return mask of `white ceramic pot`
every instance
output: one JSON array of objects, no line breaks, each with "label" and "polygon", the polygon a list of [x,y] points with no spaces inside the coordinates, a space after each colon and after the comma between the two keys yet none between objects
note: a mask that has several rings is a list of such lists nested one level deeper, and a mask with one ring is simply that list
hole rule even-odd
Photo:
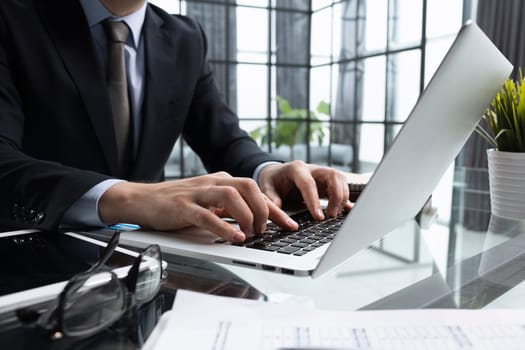
[{"label": "white ceramic pot", "polygon": [[488,162],[488,167],[492,213],[497,216],[512,219],[525,219],[525,153],[509,152],[504,152],[491,149],[487,150]]}]

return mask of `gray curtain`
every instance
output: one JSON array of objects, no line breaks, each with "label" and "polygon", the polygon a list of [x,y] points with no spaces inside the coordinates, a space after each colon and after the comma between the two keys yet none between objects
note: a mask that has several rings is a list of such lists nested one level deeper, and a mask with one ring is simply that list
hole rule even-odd
[{"label": "gray curtain", "polygon": [[308,82],[310,55],[310,44],[309,40],[310,22],[311,18],[308,12],[310,9],[310,2],[303,0],[288,0],[285,2],[277,2],[278,7],[285,5],[289,11],[276,11],[276,61],[277,65],[276,70],[276,91],[277,95],[288,100],[293,108],[307,108]]},{"label": "gray curtain", "polygon": [[229,6],[225,4],[233,3],[233,0],[208,0],[205,2],[188,1],[186,5],[187,11],[187,15],[197,20],[203,27],[207,36],[208,42],[208,54],[218,87],[230,107],[236,112],[237,107],[237,89],[236,68],[236,64],[227,64],[226,61],[235,61],[237,49],[236,36],[236,9],[234,5]]},{"label": "gray curtain", "polygon": [[[525,6],[523,0],[479,0],[478,4],[477,21],[479,25],[511,62],[517,67],[523,67],[525,63],[525,21],[523,21]],[[519,75],[517,68],[513,74],[515,78]]]},{"label": "gray curtain", "polygon": [[[463,226],[469,229],[483,231],[488,227],[490,215],[490,202],[487,194],[489,190],[488,182],[486,150],[489,146],[477,133],[473,133],[460,154],[456,163],[456,170],[455,174],[456,180],[465,183],[466,188],[453,199],[455,206],[463,208],[459,219]],[[522,0],[478,0],[477,22],[480,27],[491,39],[494,43],[516,67],[523,67],[525,63],[525,21],[522,20],[525,8]],[[514,78],[519,74],[517,68],[513,73]]]},{"label": "gray curtain", "polygon": [[363,53],[365,49],[366,0],[348,0],[343,3],[343,7],[341,23],[341,49],[339,57],[341,61],[346,62],[339,65],[339,75],[336,99],[336,105],[333,117],[338,120],[352,121],[356,123],[342,124],[338,123],[334,124],[332,130],[333,142],[339,144],[351,145],[353,149],[352,171],[359,172],[359,164],[360,126],[358,123],[362,118],[363,79],[364,71],[364,62],[361,60],[357,61],[351,60],[359,54]]},{"label": "gray curtain", "polygon": [[[207,37],[208,51],[207,55],[214,74],[216,84],[224,99],[232,110],[237,111],[237,79],[236,63],[229,64],[228,61],[236,61],[237,46],[236,39],[236,14],[234,0],[207,0],[203,1],[186,1],[186,15],[198,21],[203,28]],[[183,177],[194,176],[207,173],[204,166],[198,157],[181,138],[177,143],[170,159],[171,167],[167,175],[173,177]]]}]

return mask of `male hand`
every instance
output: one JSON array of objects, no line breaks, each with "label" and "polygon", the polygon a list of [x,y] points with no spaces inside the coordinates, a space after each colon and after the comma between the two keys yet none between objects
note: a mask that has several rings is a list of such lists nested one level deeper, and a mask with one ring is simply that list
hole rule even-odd
[{"label": "male hand", "polygon": [[[263,193],[267,195],[269,199],[279,207],[281,207],[284,199],[299,194],[302,198],[312,216],[316,219],[320,220],[324,219],[324,215],[321,206],[319,198],[328,198],[327,215],[333,217],[344,210],[348,210],[352,207],[349,198],[349,191],[347,182],[343,173],[331,168],[312,164],[308,164],[301,161],[292,161],[292,162],[280,164],[272,164],[265,166],[259,174],[258,183]],[[274,219],[270,214],[270,219]]]},{"label": "male hand", "polygon": [[[152,184],[125,182],[119,183],[113,186],[104,193],[99,202],[99,214],[103,222],[108,223],[126,222],[137,224],[145,228],[166,231],[174,230],[194,225],[208,230],[225,239],[232,241],[244,241],[247,235],[259,234],[265,231],[268,218],[278,225],[286,229],[293,230],[298,229],[297,224],[293,221],[274,203],[260,191],[254,180],[247,178],[235,178],[223,172],[185,179]],[[220,217],[230,217],[236,220],[240,229],[224,221]]]}]

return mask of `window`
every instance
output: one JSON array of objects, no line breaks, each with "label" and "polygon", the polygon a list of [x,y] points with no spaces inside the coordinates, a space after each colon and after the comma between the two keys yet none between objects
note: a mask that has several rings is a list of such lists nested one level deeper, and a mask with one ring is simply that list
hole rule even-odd
[{"label": "window", "polygon": [[[337,167],[346,171],[369,171],[373,170],[401,127],[421,92],[451,44],[463,20],[463,0],[171,0],[150,0],[170,12],[194,17],[203,25],[209,40],[209,60],[215,72],[218,84],[227,102],[239,116],[241,125],[248,133],[258,129],[266,132],[266,138],[257,140],[263,148],[286,160],[293,158]],[[166,169],[167,177],[186,177],[206,173],[200,161],[183,141],[179,141],[175,146]],[[281,114],[276,101],[277,96],[286,99],[292,108],[301,110],[305,119],[278,120]],[[306,133],[297,132],[296,138],[279,142],[279,128],[292,128],[302,123]],[[323,100],[330,107],[328,115],[316,109]]]}]

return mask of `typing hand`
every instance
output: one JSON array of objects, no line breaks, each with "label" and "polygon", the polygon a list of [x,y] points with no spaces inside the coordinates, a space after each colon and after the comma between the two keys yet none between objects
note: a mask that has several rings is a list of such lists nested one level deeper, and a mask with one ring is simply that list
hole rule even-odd
[{"label": "typing hand", "polygon": [[[238,242],[245,240],[246,236],[261,233],[266,229],[267,220],[271,218],[277,225],[290,230],[297,230],[297,224],[290,219],[281,209],[260,191],[257,185],[253,180],[246,178],[236,178],[221,172],[187,179],[150,184],[127,182],[118,183],[106,191],[99,201],[99,215],[104,223],[111,224],[118,222],[134,223],[146,228],[165,231],[174,230],[194,225],[206,229],[227,240]],[[224,221],[220,217],[231,217],[239,224],[239,228]]]},{"label": "typing hand", "polygon": [[347,181],[343,173],[332,168],[305,163],[301,161],[294,161],[289,163],[279,164],[271,164],[264,167],[259,175],[259,183],[262,190],[277,206],[281,207],[284,199],[299,194],[302,198],[311,214],[315,219],[320,220],[325,219],[319,198],[328,198],[328,205],[326,211],[329,217],[334,217],[344,210],[348,210],[352,207],[349,198],[349,191]]}]

